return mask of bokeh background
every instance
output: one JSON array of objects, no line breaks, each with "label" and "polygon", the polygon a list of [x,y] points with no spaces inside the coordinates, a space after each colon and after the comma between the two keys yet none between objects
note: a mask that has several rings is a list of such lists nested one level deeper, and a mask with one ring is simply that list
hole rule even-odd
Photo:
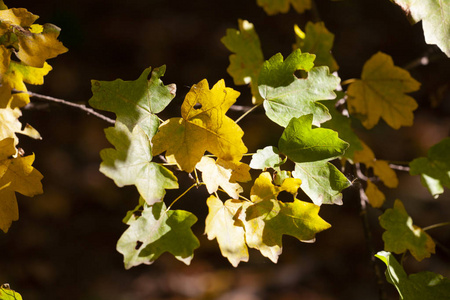
[{"label": "bokeh background", "polygon": [[[97,170],[100,163],[99,150],[110,146],[102,131],[108,124],[80,110],[35,99],[33,106],[25,110],[21,120],[36,127],[44,138],[41,142],[22,137],[19,144],[28,153],[36,153],[35,167],[43,173],[44,194],[31,198],[18,196],[20,220],[13,224],[8,234],[0,233],[0,283],[7,282],[27,300],[44,299],[97,299],[101,300],[192,299],[248,300],[257,299],[306,299],[317,300],[346,299],[379,299],[360,215],[358,182],[344,192],[344,206],[322,206],[320,215],[334,227],[318,235],[316,244],[304,244],[286,235],[282,254],[276,266],[255,251],[250,251],[250,261],[235,269],[220,254],[216,241],[208,241],[203,234],[207,195],[203,189],[191,192],[175,207],[193,212],[200,218],[193,228],[201,243],[190,266],[186,266],[167,253],[150,266],[139,266],[127,271],[123,267],[122,256],[115,251],[116,242],[127,226],[121,222],[126,212],[137,204],[138,194],[133,187],[119,188]],[[190,86],[205,78],[212,84],[221,79],[242,93],[236,104],[251,105],[251,98],[248,87],[235,87],[227,71],[229,51],[219,42],[228,28],[237,28],[238,17],[253,22],[258,33],[266,60],[280,51],[285,57],[291,53],[294,40],[293,24],[304,28],[307,21],[321,19],[335,36],[334,55],[340,67],[339,75],[343,80],[360,76],[363,63],[379,50],[392,56],[396,65],[406,67],[423,86],[413,95],[421,107],[415,112],[415,125],[395,131],[383,123],[367,132],[356,122],[355,127],[361,137],[374,151],[378,158],[394,161],[407,161],[426,154],[427,149],[450,134],[450,60],[435,47],[425,44],[421,24],[411,26],[403,12],[388,0],[316,0],[317,12],[300,14],[293,11],[270,17],[252,0],[195,0],[132,0],[126,1],[48,0],[44,1],[5,1],[9,7],[24,7],[41,17],[36,23],[53,23],[62,28],[60,39],[70,51],[48,62],[55,68],[45,79],[44,86],[29,86],[30,91],[85,104],[91,96],[89,80],[135,80],[145,68],[167,65],[164,83],[177,83],[177,97],[160,117],[165,118],[179,115],[180,106]],[[400,187],[394,190],[382,188],[388,199],[385,207],[390,207],[394,199],[400,198],[416,224],[423,227],[450,220],[450,202],[449,191],[436,200],[422,187],[418,178],[399,171]],[[244,141],[251,152],[267,145],[276,145],[282,129],[266,119],[262,110],[257,110],[240,123],[245,132]],[[428,232],[440,243],[435,256],[418,263],[408,256],[404,264],[408,272],[431,270],[450,277],[450,231],[447,226]],[[377,221],[380,210],[368,209],[375,250],[382,250],[381,229]],[[385,284],[389,299],[398,299],[393,287]],[[427,56],[429,64],[420,64],[422,56]],[[180,192],[171,193],[166,198],[176,197]],[[230,116],[235,119],[240,115],[231,111]],[[191,185],[182,176],[183,186]]]}]

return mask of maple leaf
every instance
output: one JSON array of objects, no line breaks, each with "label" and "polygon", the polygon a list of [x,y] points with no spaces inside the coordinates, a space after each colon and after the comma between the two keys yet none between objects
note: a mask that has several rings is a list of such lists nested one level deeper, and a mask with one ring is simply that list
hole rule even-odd
[{"label": "maple leaf", "polygon": [[219,186],[233,199],[238,199],[240,194],[244,189],[237,183],[231,183],[230,179],[232,175],[232,170],[225,168],[218,164],[216,162],[214,159],[205,156],[204,155],[198,164],[197,162],[196,168],[202,172],[202,179],[206,186],[209,193],[212,194],[218,190]]},{"label": "maple leaf", "polygon": [[[331,118],[327,108],[322,104],[316,101],[321,100],[333,99],[337,96],[333,91],[338,87],[340,80],[338,77],[329,74],[328,67],[313,67],[315,55],[307,53],[301,53],[300,48],[291,53],[284,62],[282,54],[277,54],[265,62],[260,73],[258,85],[259,91],[264,100],[263,104],[267,115],[269,119],[283,127],[286,127],[291,119],[310,114],[314,114],[313,124],[317,126]],[[298,70],[303,70],[307,72],[307,78],[297,78],[293,73]]]},{"label": "maple leaf", "polygon": [[257,150],[255,154],[252,155],[252,159],[249,165],[251,168],[256,169],[266,170],[268,168],[272,168],[277,171],[281,171],[279,167],[283,162],[279,154],[279,150],[275,147],[271,146],[268,146],[263,149]]},{"label": "maple leaf", "polygon": [[274,199],[270,199],[251,204],[248,202],[244,202],[242,212],[239,217],[243,224],[245,229],[245,235],[248,247],[257,249],[266,257],[276,263],[282,251],[282,235],[289,235],[294,237],[303,242],[314,242],[316,233],[327,229],[332,226],[320,218],[318,214],[320,207],[310,203],[294,199],[294,202],[286,203]]},{"label": "maple leaf", "polygon": [[388,282],[395,286],[400,296],[400,300],[436,300],[434,299],[446,300],[450,300],[450,280],[442,275],[431,272],[421,272],[408,275],[403,268],[391,253],[384,251],[380,251],[375,256],[385,263],[387,267],[385,275]]},{"label": "maple leaf", "polygon": [[436,199],[444,190],[444,186],[450,188],[450,138],[446,138],[429,149],[427,157],[421,157],[413,160],[410,164],[410,175],[420,175],[422,183]]},{"label": "maple leaf", "polygon": [[221,41],[233,54],[229,56],[230,64],[227,71],[233,79],[236,85],[250,85],[253,97],[252,101],[254,104],[259,103],[263,100],[259,94],[257,83],[258,81],[259,73],[264,61],[264,57],[261,48],[259,37],[254,29],[254,25],[248,21],[239,19],[238,22],[239,30],[231,29],[227,29],[226,36],[221,39]]},{"label": "maple leaf", "polygon": [[400,6],[407,14],[411,16],[415,24],[421,20],[426,43],[431,44],[435,44],[450,57],[450,6],[447,1],[435,0],[423,0],[419,1],[411,0],[391,0]]},{"label": "maple leaf", "polygon": [[385,201],[385,196],[371,180],[367,180],[367,186],[365,190],[365,193],[371,206],[377,208],[381,207]]},{"label": "maple leaf", "polygon": [[175,160],[179,167],[186,172],[192,172],[195,166],[201,159],[205,151],[209,151],[217,157],[227,161],[233,161],[238,162],[247,151],[247,149],[242,141],[243,131],[234,121],[224,114],[236,100],[240,93],[230,88],[226,88],[223,79],[216,83],[210,91],[208,83],[205,79],[193,86],[187,95],[181,107],[181,112],[182,118],[172,118],[161,124],[158,132],[154,137],[152,141],[154,154],[158,154],[162,152],[166,151],[166,157]]},{"label": "maple leaf", "polygon": [[131,132],[135,126],[139,126],[150,136],[155,124],[159,125],[159,120],[155,114],[162,112],[175,96],[175,84],[164,85],[160,78],[164,75],[166,68],[164,65],[158,68],[154,68],[152,72],[150,68],[145,69],[138,79],[134,81],[124,81],[120,79],[108,82],[92,80],[92,89],[93,97],[88,101],[92,107],[116,113],[117,121],[126,125]]},{"label": "maple leaf", "polygon": [[[25,83],[36,85],[42,85],[44,82],[44,76],[48,74],[53,68],[48,64],[46,62],[42,68],[37,68],[29,66],[14,61],[10,61],[7,71],[3,75],[2,85],[0,88],[0,107],[6,107],[8,106],[12,108],[24,106],[30,102],[30,97],[26,92],[28,91]],[[23,93],[11,93],[12,88]]]},{"label": "maple leaf", "polygon": [[419,227],[414,225],[412,219],[406,211],[402,202],[397,199],[394,204],[394,208],[388,209],[379,218],[380,225],[387,230],[383,233],[382,237],[385,244],[384,250],[398,254],[403,253],[409,250],[416,260],[420,261],[427,257],[431,257],[431,253],[435,253],[435,243],[429,235]]},{"label": "maple leaf", "polygon": [[41,32],[38,33],[17,31],[19,50],[16,55],[21,61],[30,66],[38,68],[42,68],[46,60],[57,56],[68,51],[68,49],[57,39],[60,33],[60,28],[52,24],[44,24]]},{"label": "maple leaf", "polygon": [[311,0],[257,0],[257,4],[262,7],[268,15],[272,15],[280,13],[285,13],[289,11],[290,3],[298,13],[302,13],[306,10],[311,8]]},{"label": "maple leaf", "polygon": [[348,147],[348,143],[338,138],[338,133],[330,129],[320,128],[311,128],[313,120],[313,115],[309,114],[298,118],[292,118],[282,135],[279,141],[279,148],[281,152],[287,156],[293,161],[298,163],[318,161],[326,159],[329,160],[341,156]]},{"label": "maple leaf", "polygon": [[0,10],[0,19],[2,23],[5,23],[9,25],[14,25],[19,26],[25,28],[29,27],[40,17],[38,16],[33,14],[26,9],[24,8],[10,8],[12,9],[8,9]]},{"label": "maple leaf", "polygon": [[294,178],[299,178],[302,182],[301,188],[309,197],[313,202],[315,204],[319,206],[323,204],[332,204],[343,205],[341,191],[351,185],[350,181],[331,163],[324,161],[317,161],[319,162],[295,163],[295,170],[292,174]]},{"label": "maple leaf", "polygon": [[251,194],[250,198],[252,202],[260,202],[265,200],[276,199],[279,193],[283,191],[287,191],[295,196],[296,193],[301,184],[301,180],[296,178],[287,178],[282,182],[281,186],[276,186],[272,184],[272,178],[269,172],[262,172],[259,176],[255,181],[251,189]]},{"label": "maple leaf", "polygon": [[21,295],[17,292],[13,290],[9,287],[9,284],[2,284],[0,287],[0,299],[3,300],[21,300],[23,299]]},{"label": "maple leaf", "polygon": [[120,238],[117,244],[117,251],[124,255],[124,263],[126,269],[142,264],[152,264],[162,253],[167,252],[171,253],[179,260],[189,265],[193,257],[193,251],[200,245],[198,240],[192,232],[191,227],[198,220],[192,213],[181,210],[167,210],[163,201],[150,206],[145,205],[140,217],[136,219],[132,218],[128,222],[129,227]]},{"label": "maple leaf", "polygon": [[362,146],[363,146],[363,150],[354,152],[353,161],[359,163],[364,163],[367,168],[372,168],[375,175],[380,178],[387,187],[392,188],[396,188],[398,185],[398,178],[395,172],[389,165],[387,161],[383,160],[376,159],[374,154],[372,150],[363,142],[361,142]]},{"label": "maple leaf", "polygon": [[[151,144],[147,134],[137,125],[131,133],[122,122],[117,121],[114,127],[109,127],[104,131],[108,140],[116,149],[109,148],[101,150],[100,155],[103,161],[100,166],[100,171],[111,179],[113,179],[117,186],[122,187],[126,185],[135,185],[141,195],[149,205],[162,200],[165,194],[165,189],[174,189],[178,188],[177,178],[167,169],[156,163],[152,162]],[[151,133],[152,137],[157,128],[156,124]]]},{"label": "maple leaf", "polygon": [[34,155],[31,155],[23,157],[11,158],[16,152],[14,144],[14,139],[10,138],[7,138],[0,140],[0,200],[0,229],[7,232],[13,221],[18,220],[18,211],[17,202],[15,194],[16,192],[29,197],[43,193],[42,188],[41,179],[43,178],[42,174],[33,167]]},{"label": "maple leaf", "polygon": [[214,196],[210,196],[207,200],[207,204],[210,209],[205,221],[205,233],[210,241],[216,238],[223,256],[227,258],[234,267],[237,267],[241,261],[247,262],[249,258],[248,251],[245,240],[245,232],[243,227],[235,224],[240,220],[235,220],[235,215],[242,206],[243,202],[240,200],[228,200],[224,203],[219,199]]},{"label": "maple leaf", "polygon": [[250,167],[249,165],[245,163],[232,161],[224,160],[220,158],[216,160],[216,164],[226,169],[232,170],[231,175],[231,176],[229,180],[231,183],[240,182],[247,182],[251,180],[252,179],[249,170],[250,172]]},{"label": "maple leaf", "polygon": [[334,34],[328,31],[323,22],[312,23],[311,21],[306,24],[305,32],[303,32],[296,24],[294,28],[296,35],[296,43],[293,47],[300,48],[302,52],[305,52],[317,55],[314,64],[316,66],[328,66],[331,73],[336,71],[340,68],[331,53],[331,50],[333,46],[334,38]]},{"label": "maple leaf", "polygon": [[0,108],[0,140],[7,138],[14,138],[14,146],[16,146],[19,141],[15,133],[19,133],[37,139],[41,139],[40,134],[33,127],[27,124],[22,130],[22,125],[18,119],[22,114],[19,108],[12,109],[10,108]]},{"label": "maple leaf", "polygon": [[372,129],[379,121],[380,117],[384,119],[388,125],[395,129],[399,129],[402,126],[411,126],[413,123],[413,112],[417,107],[416,101],[411,97],[405,94],[419,89],[420,83],[411,77],[408,71],[394,65],[392,59],[389,55],[379,52],[369,59],[364,65],[361,77],[361,80],[357,79],[348,87],[348,107],[351,114],[359,118],[366,129]]}]

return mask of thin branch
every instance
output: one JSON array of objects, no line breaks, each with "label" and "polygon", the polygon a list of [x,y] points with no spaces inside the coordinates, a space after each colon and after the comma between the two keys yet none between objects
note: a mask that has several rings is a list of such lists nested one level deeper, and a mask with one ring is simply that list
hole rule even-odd
[{"label": "thin branch", "polygon": [[236,124],[240,121],[246,116],[261,105],[262,104],[258,104],[254,106],[249,109],[238,118],[235,122]]},{"label": "thin branch", "polygon": [[409,166],[405,166],[393,164],[389,164],[389,167],[396,170],[408,172],[410,171],[410,167]]},{"label": "thin branch", "polygon": [[29,91],[18,91],[14,89],[13,88],[13,92],[18,93],[26,93],[33,97],[53,102],[57,103],[62,104],[80,109],[105,121],[111,124],[115,124],[115,120],[112,119],[107,117],[106,116],[95,111],[91,108],[86,107],[86,105],[82,104],[78,104],[61,99],[39,94]]},{"label": "thin branch", "polygon": [[450,225],[450,222],[445,222],[441,223],[435,224],[422,228],[422,230],[426,231],[432,229]]},{"label": "thin branch", "polygon": [[192,185],[180,195],[174,200],[172,202],[167,208],[166,211],[169,211],[172,206],[182,197],[187,193],[194,187],[199,186],[195,183]]}]

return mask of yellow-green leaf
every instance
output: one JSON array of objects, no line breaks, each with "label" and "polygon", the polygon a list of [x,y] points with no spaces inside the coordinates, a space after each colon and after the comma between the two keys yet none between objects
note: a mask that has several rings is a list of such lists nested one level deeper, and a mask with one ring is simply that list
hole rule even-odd
[{"label": "yellow-green leaf", "polygon": [[406,211],[403,204],[400,200],[396,200],[392,209],[388,209],[379,217],[380,225],[387,230],[383,233],[382,237],[385,244],[384,251],[393,252],[397,254],[403,253],[409,250],[416,260],[420,261],[425,258],[430,257],[432,253],[435,253],[435,243],[429,235],[419,227],[414,225],[412,219]]},{"label": "yellow-green leaf", "polygon": [[208,83],[205,79],[192,87],[181,107],[181,112],[182,118],[172,118],[160,125],[159,132],[152,138],[154,156],[166,150],[166,157],[175,161],[181,169],[187,172],[192,172],[195,166],[201,159],[205,151],[208,151],[220,158],[224,160],[238,162],[247,151],[247,149],[242,141],[243,131],[234,121],[225,115],[226,112],[236,100],[240,93],[226,86],[223,79],[216,83],[210,91]]},{"label": "yellow-green leaf", "polygon": [[311,8],[311,0],[257,0],[258,5],[264,8],[264,9],[268,15],[272,15],[280,13],[287,13],[289,10],[290,3],[298,13],[302,13],[306,10]]},{"label": "yellow-green leaf", "polygon": [[385,196],[371,180],[367,180],[367,186],[365,192],[366,195],[372,207],[378,208],[382,206],[385,201]]},{"label": "yellow-green leaf", "polygon": [[247,246],[245,240],[245,232],[243,227],[236,223],[240,220],[235,220],[235,216],[237,212],[241,207],[243,203],[241,200],[229,200],[224,203],[219,199],[214,196],[210,196],[207,201],[209,212],[205,222],[205,233],[210,241],[216,238],[223,256],[227,258],[234,267],[237,267],[241,261],[247,262],[249,257]]},{"label": "yellow-green leaf", "polygon": [[263,172],[255,181],[251,189],[250,196],[251,201],[257,203],[266,200],[276,199],[279,193],[283,191],[286,191],[294,195],[296,194],[301,184],[301,180],[297,178],[287,178],[282,182],[281,186],[275,186],[272,182],[272,177],[269,172]]},{"label": "yellow-green leaf", "polygon": [[417,107],[416,101],[405,93],[413,92],[419,89],[420,83],[411,77],[408,71],[394,65],[391,57],[385,53],[378,52],[365,63],[360,80],[358,79],[351,83],[347,91],[348,97],[348,105],[350,113],[360,119],[362,123],[367,129],[371,129],[378,123],[380,118],[384,119],[388,125],[395,129],[399,129],[402,126],[411,126],[413,123],[413,112]]}]

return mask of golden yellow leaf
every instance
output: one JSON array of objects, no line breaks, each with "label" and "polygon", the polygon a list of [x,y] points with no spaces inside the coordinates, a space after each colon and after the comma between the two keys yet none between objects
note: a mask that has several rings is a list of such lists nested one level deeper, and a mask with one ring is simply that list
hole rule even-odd
[{"label": "golden yellow leaf", "polygon": [[228,161],[221,159],[217,159],[216,163],[224,168],[232,170],[231,176],[229,180],[231,183],[238,182],[247,182],[251,180],[252,179],[249,170],[250,172],[250,167],[248,164],[240,162]]},{"label": "golden yellow leaf", "polygon": [[411,77],[408,71],[394,65],[391,57],[385,53],[378,52],[369,59],[364,65],[361,78],[350,84],[347,92],[348,96],[348,105],[350,113],[359,118],[367,129],[373,128],[379,121],[380,117],[384,119],[388,125],[395,129],[399,129],[402,126],[411,126],[413,123],[413,112],[417,107],[416,101],[411,97],[405,94],[420,89],[420,83]]},{"label": "golden yellow leaf", "polygon": [[250,197],[251,201],[257,203],[266,200],[276,199],[279,193],[283,191],[287,191],[295,196],[301,184],[301,180],[297,178],[287,178],[282,182],[281,186],[275,186],[272,182],[272,178],[269,172],[263,172],[255,181],[250,193]]},{"label": "golden yellow leaf", "polygon": [[40,17],[36,15],[35,15],[28,11],[24,8],[12,8],[10,9],[4,10],[0,10],[0,18],[1,22],[5,22],[9,24],[18,26],[23,27],[29,27]]},{"label": "golden yellow leaf", "polygon": [[385,195],[380,191],[376,185],[371,182],[371,180],[367,180],[367,186],[365,192],[366,196],[368,197],[369,203],[370,203],[372,207],[378,208],[382,206],[385,201]]},{"label": "golden yellow leaf", "polygon": [[27,124],[22,130],[22,125],[18,119],[22,114],[19,108],[12,109],[10,108],[5,108],[0,110],[0,140],[7,138],[12,138],[14,141],[14,146],[18,144],[18,139],[16,133],[24,134],[36,139],[40,139],[41,137],[39,133],[32,127]]},{"label": "golden yellow leaf", "polygon": [[172,118],[160,125],[159,130],[152,140],[153,146],[153,154],[156,155],[166,151],[166,157],[170,160],[174,160],[183,171],[192,172],[195,166],[201,159],[206,150],[219,158],[228,161],[239,162],[242,157],[247,151],[247,149],[242,141],[243,131],[234,121],[224,114],[236,100],[240,93],[226,86],[223,79],[216,83],[211,90],[206,79],[193,86],[183,102],[181,109],[182,118]]}]

